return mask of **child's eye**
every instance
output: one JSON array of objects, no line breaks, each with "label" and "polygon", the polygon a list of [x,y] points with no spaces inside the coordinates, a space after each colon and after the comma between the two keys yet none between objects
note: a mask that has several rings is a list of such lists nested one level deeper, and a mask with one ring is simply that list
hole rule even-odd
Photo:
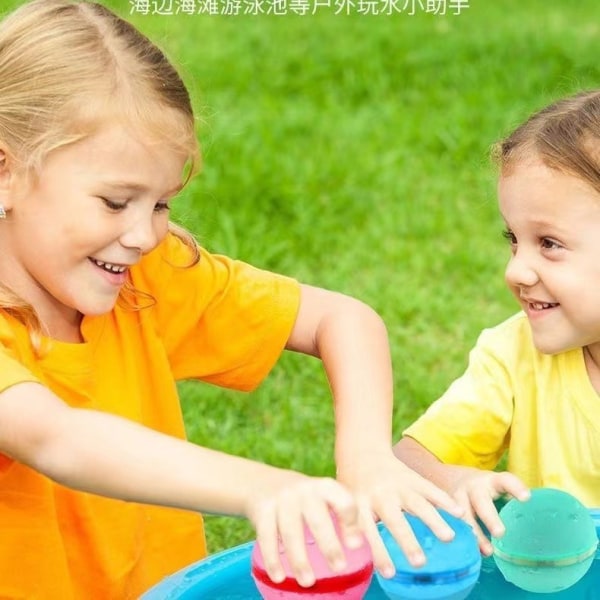
[{"label": "child's eye", "polygon": [[516,236],[514,234],[510,229],[506,229],[502,231],[502,236],[512,244],[516,244],[517,242]]},{"label": "child's eye", "polygon": [[110,209],[116,211],[122,210],[126,207],[127,203],[128,202],[115,202],[107,198],[103,197],[101,199],[106,206]]},{"label": "child's eye", "polygon": [[540,243],[542,248],[551,250],[558,249],[562,248],[562,247],[559,243],[552,239],[548,238],[542,238]]},{"label": "child's eye", "polygon": [[154,208],[155,213],[156,212],[163,212],[168,211],[170,210],[170,206],[166,203],[162,202],[164,203],[157,203]]}]

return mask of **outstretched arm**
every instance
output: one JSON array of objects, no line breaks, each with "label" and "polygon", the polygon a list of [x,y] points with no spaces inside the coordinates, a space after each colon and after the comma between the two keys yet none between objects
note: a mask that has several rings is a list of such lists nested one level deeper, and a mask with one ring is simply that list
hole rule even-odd
[{"label": "outstretched arm", "polygon": [[269,575],[275,580],[283,580],[284,574],[280,563],[277,540],[280,535],[297,579],[302,585],[311,585],[314,579],[305,551],[302,530],[304,520],[310,526],[316,540],[332,566],[343,564],[344,555],[330,517],[330,509],[337,514],[348,543],[355,546],[361,542],[357,508],[350,493],[332,479],[315,478],[210,450],[157,432],[116,416],[96,411],[69,407],[49,390],[38,383],[20,383],[0,393],[0,452],[33,468],[59,483],[75,489],[125,500],[223,514],[247,516],[254,525]]},{"label": "outstretched arm", "polygon": [[394,447],[394,454],[405,464],[453,496],[463,509],[465,520],[471,524],[478,539],[481,551],[486,555],[492,555],[492,547],[478,523],[478,519],[484,524],[492,535],[499,537],[504,534],[504,526],[499,517],[493,501],[504,494],[509,494],[523,501],[529,498],[529,491],[520,479],[511,473],[488,471],[470,467],[445,464],[423,446],[411,437],[405,436]]},{"label": "outstretched arm", "polygon": [[338,478],[357,494],[363,520],[370,522],[365,527],[374,555],[376,567],[385,575],[394,575],[393,566],[377,532],[373,517],[381,519],[394,535],[414,565],[423,564],[424,556],[403,514],[404,509],[422,518],[441,539],[451,539],[453,532],[435,510],[434,505],[460,515],[460,509],[450,496],[397,460],[392,453],[391,433],[393,392],[392,368],[386,327],[377,313],[365,304],[348,296],[309,286],[303,286],[299,314],[287,348],[320,357],[329,379],[335,403],[336,435],[335,449]]}]

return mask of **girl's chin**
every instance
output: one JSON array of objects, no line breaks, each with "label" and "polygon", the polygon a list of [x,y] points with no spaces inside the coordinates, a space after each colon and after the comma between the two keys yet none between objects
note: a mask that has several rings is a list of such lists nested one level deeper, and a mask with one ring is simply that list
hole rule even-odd
[{"label": "girl's chin", "polygon": [[552,342],[545,340],[536,340],[534,335],[534,345],[537,350],[541,353],[547,355],[554,355],[558,354],[563,353],[581,346],[561,344],[556,341]]},{"label": "girl's chin", "polygon": [[75,307],[75,309],[80,315],[88,317],[101,316],[111,312],[114,308],[117,302],[118,296],[111,299],[105,299],[102,301],[95,301],[78,303]]}]

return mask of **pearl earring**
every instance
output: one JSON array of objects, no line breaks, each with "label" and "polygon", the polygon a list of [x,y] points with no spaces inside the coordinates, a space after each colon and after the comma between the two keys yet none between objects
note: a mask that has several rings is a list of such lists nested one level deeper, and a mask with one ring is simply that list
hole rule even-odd
[{"label": "pearl earring", "polygon": [[0,206],[0,219],[5,219],[7,215],[6,211],[3,205],[1,203]]}]

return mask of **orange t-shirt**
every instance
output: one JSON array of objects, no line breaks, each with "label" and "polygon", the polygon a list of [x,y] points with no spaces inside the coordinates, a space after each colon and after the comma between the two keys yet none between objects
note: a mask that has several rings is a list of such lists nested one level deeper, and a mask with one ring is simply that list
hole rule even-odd
[{"label": "orange t-shirt", "polygon": [[[293,280],[202,250],[199,264],[185,269],[190,260],[187,246],[170,234],[163,243],[130,271],[134,287],[153,296],[155,305],[135,311],[119,304],[106,316],[83,318],[82,329],[85,343],[74,344],[52,341],[49,352],[39,360],[33,355],[25,328],[0,310],[0,391],[21,381],[40,381],[71,406],[91,408],[116,414],[177,437],[186,437],[175,380],[191,378],[241,390],[250,390],[257,386],[278,359],[293,327],[299,304],[299,285]],[[33,470],[0,454],[0,599],[77,600],[95,598],[122,600],[135,598],[164,577],[206,555],[202,517],[194,512],[123,502],[65,488]]]}]

